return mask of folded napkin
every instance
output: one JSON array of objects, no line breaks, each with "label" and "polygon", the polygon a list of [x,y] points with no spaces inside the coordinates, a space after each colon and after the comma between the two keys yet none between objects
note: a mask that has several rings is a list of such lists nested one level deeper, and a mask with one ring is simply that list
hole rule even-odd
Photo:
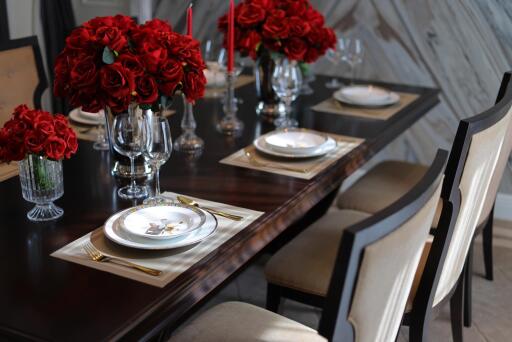
[{"label": "folded napkin", "polygon": [[[54,252],[51,256],[64,260],[72,262],[158,287],[164,287],[181,274],[212,252],[218,248],[232,237],[258,219],[264,213],[247,209],[187,196],[195,200],[200,205],[223,211],[244,217],[242,221],[234,221],[221,217],[216,217],[218,221],[218,228],[213,234],[198,244],[173,250],[155,251],[132,249],[115,244],[106,238],[103,232],[103,227],[98,228]],[[83,250],[81,246],[90,241],[94,246],[104,254],[117,257],[144,266],[157,269],[163,272],[160,276],[152,276],[139,271],[107,262],[102,263],[92,261]],[[163,195],[175,200],[178,194],[167,192]]]}]

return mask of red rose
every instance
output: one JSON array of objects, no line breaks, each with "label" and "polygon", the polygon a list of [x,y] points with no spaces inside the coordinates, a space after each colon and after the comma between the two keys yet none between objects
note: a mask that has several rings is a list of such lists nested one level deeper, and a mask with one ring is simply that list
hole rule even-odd
[{"label": "red rose", "polygon": [[151,104],[155,102],[158,98],[158,87],[156,82],[154,78],[148,75],[144,75],[137,78],[136,81],[137,103],[142,104]]},{"label": "red rose", "polygon": [[198,72],[200,73],[190,71],[185,74],[183,88],[183,92],[186,96],[187,100],[193,102],[198,99],[202,97],[204,93],[206,83],[206,79],[203,72]]},{"label": "red rose", "polygon": [[264,8],[255,3],[251,3],[241,6],[236,18],[238,24],[242,26],[249,27],[258,24],[264,20],[266,16],[266,12]]},{"label": "red rose", "polygon": [[289,59],[294,60],[301,61],[304,57],[307,51],[307,45],[302,39],[293,37],[295,38],[288,39],[284,48],[284,51],[286,55]]},{"label": "red rose", "polygon": [[20,161],[24,159],[27,151],[25,146],[24,143],[19,143],[11,141],[5,147],[3,152],[5,160],[9,162],[12,161]]},{"label": "red rose", "polygon": [[[104,93],[108,97],[107,104],[110,106],[115,105],[117,109],[120,109],[118,105],[124,106],[125,103],[129,103],[131,99],[131,96],[135,89],[134,75],[127,69],[122,66],[118,61],[114,63],[103,67],[100,72],[100,86]],[[126,109],[124,107],[121,111]]]},{"label": "red rose", "polygon": [[66,147],[66,143],[63,139],[56,136],[52,136],[48,138],[44,147],[45,152],[48,158],[55,160],[59,160],[63,158],[65,153]]},{"label": "red rose", "polygon": [[126,46],[127,48],[128,41],[123,32],[119,29],[115,27],[109,27],[106,26],[98,28],[96,32],[96,38],[98,43],[104,46],[108,46],[112,50],[117,52],[122,51]]},{"label": "red rose", "polygon": [[89,50],[93,48],[92,43],[93,45],[93,35],[89,29],[82,27],[80,27],[74,30],[73,30],[71,34],[66,38],[66,47],[70,49],[77,50]]},{"label": "red rose", "polygon": [[181,63],[171,59],[166,60],[160,70],[160,81],[159,85],[160,91],[164,94],[168,96],[174,95],[176,88],[180,82],[182,82],[184,75],[183,67]]},{"label": "red rose", "polygon": [[293,17],[289,19],[289,24],[290,36],[301,37],[302,37],[308,34],[311,28],[309,24],[309,23],[298,17]]},{"label": "red rose", "polygon": [[31,110],[25,105],[20,105],[15,108],[13,116],[17,119],[20,120],[24,121],[27,125],[31,127],[33,123],[35,116],[35,111]]},{"label": "red rose", "polygon": [[18,120],[14,119],[12,119],[7,122],[4,126],[8,130],[9,134],[10,142],[23,142],[25,134],[28,128],[28,124],[23,121]]},{"label": "red rose", "polygon": [[144,72],[144,67],[138,57],[132,54],[124,54],[120,56],[117,60],[123,67],[131,71],[132,73],[135,77],[144,75],[145,70]]},{"label": "red rose", "polygon": [[240,39],[238,41],[238,47],[243,53],[248,54],[255,59],[256,55],[257,49],[262,39],[261,35],[256,31],[250,31]]},{"label": "red rose", "polygon": [[314,48],[309,48],[304,56],[303,61],[307,63],[311,63],[317,60],[321,55],[318,49]]},{"label": "red rose", "polygon": [[79,107],[81,106],[84,111],[93,113],[98,112],[106,106],[104,99],[98,92],[98,88],[83,88],[70,94],[69,95],[69,103],[75,107]]},{"label": "red rose", "polygon": [[156,73],[159,68],[161,63],[167,59],[168,55],[166,49],[158,47],[154,48],[147,46],[148,47],[144,50],[148,52],[141,55],[141,59],[143,63],[147,69],[150,73]]},{"label": "red rose", "polygon": [[70,128],[69,128],[65,138],[66,145],[67,145],[65,153],[65,157],[68,159],[70,158],[72,154],[75,154],[78,148],[78,143],[76,135],[74,131]]},{"label": "red rose", "polygon": [[93,85],[97,82],[98,74],[97,70],[96,65],[92,57],[86,57],[82,59],[79,59],[75,65],[72,68],[70,72],[70,82],[72,86],[77,87],[85,87]]},{"label": "red rose", "polygon": [[116,15],[113,19],[114,25],[124,32],[134,29],[137,25],[133,18],[129,16],[120,15]]},{"label": "red rose", "polygon": [[104,17],[98,17],[94,18],[83,24],[83,27],[90,29],[95,30],[101,27],[107,26],[110,27],[115,25],[116,21],[113,16],[106,16]]},{"label": "red rose", "polygon": [[56,114],[53,119],[54,127],[56,134],[57,134],[62,137],[64,133],[65,134],[69,127],[69,123],[67,118],[64,115],[60,114]]},{"label": "red rose", "polygon": [[307,11],[305,13],[305,21],[309,22],[310,26],[320,28],[324,26],[325,22],[324,16],[312,7],[309,7]]},{"label": "red rose", "polygon": [[166,21],[159,19],[153,19],[149,21],[148,21],[143,25],[142,26],[143,29],[149,29],[153,31],[168,32],[172,32],[172,28],[168,21]]},{"label": "red rose", "polygon": [[54,135],[55,133],[55,129],[52,115],[46,112],[38,111],[38,112],[34,120],[33,126],[35,131],[39,134],[44,137],[48,137]]},{"label": "red rose", "polygon": [[277,39],[288,38],[289,32],[288,19],[284,17],[284,11],[277,10],[271,15],[273,16],[268,17],[263,26],[263,36],[269,38]]},{"label": "red rose", "polygon": [[288,15],[302,17],[306,12],[310,4],[306,1],[289,1],[287,5],[287,7],[286,11]]},{"label": "red rose", "polygon": [[35,131],[30,131],[25,135],[24,142],[25,145],[27,150],[31,153],[35,153],[36,154],[42,151],[43,150],[46,139],[47,138],[39,134]]}]

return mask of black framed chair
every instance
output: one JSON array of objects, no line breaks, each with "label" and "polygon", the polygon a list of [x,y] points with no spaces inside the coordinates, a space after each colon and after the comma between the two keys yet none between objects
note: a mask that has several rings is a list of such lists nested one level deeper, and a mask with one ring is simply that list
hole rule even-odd
[{"label": "black framed chair", "polygon": [[448,152],[440,151],[423,179],[404,196],[386,209],[345,229],[338,240],[334,272],[329,286],[326,305],[322,315],[318,332],[312,329],[272,312],[247,304],[234,302],[221,304],[209,310],[194,320],[172,337],[170,341],[371,341],[390,341],[396,338],[416,269],[420,259],[422,247],[430,229],[441,191],[442,175]]},{"label": "black framed chair", "polygon": [[4,85],[0,94],[0,127],[7,121],[15,107],[20,104],[24,104],[36,108],[41,108],[41,100],[44,90],[48,87],[38,41],[36,36],[24,38],[11,40],[0,41],[0,83]]},{"label": "black framed chair", "polygon": [[[442,195],[442,205],[437,204],[438,228],[434,230],[434,237],[426,241],[420,265],[414,282],[404,318],[404,324],[410,325],[410,341],[421,341],[426,339],[428,322],[445,302],[450,301],[453,337],[457,341],[462,341],[462,310],[464,275],[468,274],[471,258],[468,258],[481,217],[486,215],[486,209],[492,208],[498,185],[512,147],[512,84],[510,84],[510,72],[504,76],[498,104],[486,112],[461,122],[454,142],[445,174],[445,182]],[[268,262],[265,272],[268,281],[267,308],[277,312],[281,297],[289,298],[320,307],[325,309],[326,299],[325,279],[329,279],[332,274],[327,272],[333,265],[328,257],[330,246],[327,238],[311,232],[332,229],[333,216],[339,215],[338,220],[343,218],[343,214],[328,214],[299,236],[274,255]],[[323,267],[309,267],[313,264]],[[341,210],[342,213],[355,211]]]},{"label": "black framed chair", "polygon": [[[400,161],[384,161],[373,168],[366,174],[358,180],[348,189],[338,197],[337,206],[341,209],[352,209],[371,214],[388,205],[401,196],[426,172],[427,167],[422,165]],[[482,234],[483,242],[483,254],[486,279],[493,280],[493,254],[492,241],[493,231],[494,209],[498,187],[506,165],[506,159],[501,159],[501,164],[496,168],[500,176],[495,178],[490,190],[491,196],[486,198],[483,213],[479,219],[477,228],[475,232],[475,236]],[[464,305],[464,326],[471,326],[472,306],[471,296],[472,292],[473,257],[473,243],[468,254],[468,267],[465,276]],[[502,98],[510,77],[510,73],[506,73],[496,101],[497,104]],[[436,214],[438,218],[441,211],[441,203]],[[438,224],[436,219],[433,229]],[[367,201],[370,197],[373,201]]]}]

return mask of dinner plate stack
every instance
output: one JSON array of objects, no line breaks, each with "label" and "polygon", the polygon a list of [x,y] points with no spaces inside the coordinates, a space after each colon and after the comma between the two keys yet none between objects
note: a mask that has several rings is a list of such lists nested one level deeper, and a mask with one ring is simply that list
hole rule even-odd
[{"label": "dinner plate stack", "polygon": [[217,227],[217,220],[213,215],[199,208],[178,204],[160,204],[156,205],[143,205],[127,209],[112,216],[106,221],[104,228],[105,236],[112,241],[121,245],[133,248],[151,250],[161,250],[178,248],[198,243],[214,233]]},{"label": "dinner plate stack", "polygon": [[370,85],[358,85],[354,86],[350,86],[341,88],[332,95],[338,101],[348,105],[364,107],[383,107],[392,105],[398,103],[400,99],[399,95],[396,93],[383,88]]},{"label": "dinner plate stack", "polygon": [[101,111],[97,113],[93,113],[82,111],[82,109],[80,108],[76,108],[69,113],[69,118],[74,121],[81,124],[88,125],[99,125],[103,123],[104,119],[104,112],[102,109]]},{"label": "dinner plate stack", "polygon": [[298,128],[300,129],[289,129],[274,131],[260,137],[254,141],[255,148],[259,151],[273,156],[285,158],[307,158],[323,156],[336,148],[337,144],[334,139],[326,135],[314,131]]}]

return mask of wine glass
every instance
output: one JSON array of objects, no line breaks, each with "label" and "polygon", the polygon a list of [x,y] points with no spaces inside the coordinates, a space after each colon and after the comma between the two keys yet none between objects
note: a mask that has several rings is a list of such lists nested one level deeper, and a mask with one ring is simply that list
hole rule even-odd
[{"label": "wine glass", "polygon": [[142,198],[147,196],[147,191],[145,187],[139,186],[136,184],[135,175],[135,158],[141,155],[143,150],[143,119],[127,114],[123,114],[115,117],[112,130],[112,140],[114,149],[119,153],[129,158],[131,163],[131,181],[130,185],[123,187],[118,190],[118,195],[124,199],[135,199]]},{"label": "wine glass", "polygon": [[298,123],[295,119],[291,118],[292,107],[292,103],[299,95],[302,83],[301,71],[296,61],[291,61],[286,58],[282,58],[276,62],[276,63],[272,77],[272,87],[281,100],[285,103],[286,109],[286,115],[275,120],[274,123],[278,128],[286,128],[297,127]]},{"label": "wine glass", "polygon": [[[334,69],[337,69],[340,64],[341,60],[342,62],[342,57],[340,49],[339,42],[342,39],[338,39],[337,47],[333,49],[329,49],[326,53],[326,57],[329,61],[334,67]],[[342,85],[339,80],[338,76],[333,76],[331,80],[325,84],[325,87],[329,89],[339,89]]]},{"label": "wine glass", "polygon": [[155,188],[153,196],[144,200],[143,204],[157,204],[169,202],[169,200],[161,195],[160,188],[160,167],[167,162],[171,155],[172,149],[172,141],[169,123],[166,118],[154,115],[147,115],[144,121],[143,156],[147,162],[151,165],[154,172],[155,184]]},{"label": "wine glass", "polygon": [[364,52],[364,46],[362,40],[358,38],[354,37],[349,37],[345,38],[341,38],[341,48],[342,60],[349,66],[350,70],[350,84],[354,83],[356,67],[363,62]]}]

